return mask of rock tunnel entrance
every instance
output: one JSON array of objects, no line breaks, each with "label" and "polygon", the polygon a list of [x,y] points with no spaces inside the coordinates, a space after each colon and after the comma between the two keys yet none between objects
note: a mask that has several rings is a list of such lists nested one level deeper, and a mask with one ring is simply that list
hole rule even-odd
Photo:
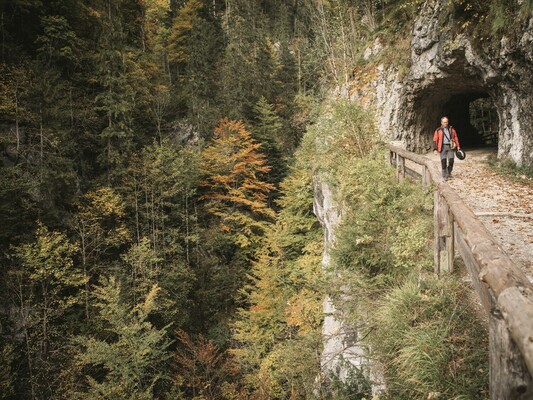
[{"label": "rock tunnel entrance", "polygon": [[499,120],[498,111],[494,103],[492,94],[475,80],[457,79],[451,78],[445,81],[437,81],[430,87],[425,89],[417,96],[414,105],[415,117],[415,131],[420,132],[421,145],[427,150],[431,147],[434,130],[440,125],[440,118],[447,115],[451,125],[456,128],[462,146],[466,148],[473,148],[489,146],[498,146]]},{"label": "rock tunnel entrance", "polygon": [[469,93],[453,95],[448,102],[443,105],[444,115],[448,115],[454,125],[460,136],[461,144],[466,147],[498,146],[498,139],[499,121],[497,111],[489,95],[483,92]]}]

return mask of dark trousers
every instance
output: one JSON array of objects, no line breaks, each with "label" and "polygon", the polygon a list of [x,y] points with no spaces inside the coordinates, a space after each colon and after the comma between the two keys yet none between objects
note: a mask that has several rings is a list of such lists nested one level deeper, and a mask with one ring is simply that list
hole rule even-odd
[{"label": "dark trousers", "polygon": [[440,153],[441,164],[442,168],[442,175],[444,178],[448,178],[450,176],[453,169],[454,161],[454,151],[450,149],[450,148],[449,144],[443,144],[442,149]]}]

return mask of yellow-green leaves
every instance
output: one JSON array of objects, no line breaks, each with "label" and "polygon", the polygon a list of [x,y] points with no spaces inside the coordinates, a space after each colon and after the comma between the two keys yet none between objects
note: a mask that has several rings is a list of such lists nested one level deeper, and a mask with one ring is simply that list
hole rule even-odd
[{"label": "yellow-green leaves", "polygon": [[91,252],[104,251],[110,247],[117,246],[126,242],[129,238],[130,234],[124,223],[123,219],[125,214],[124,205],[120,196],[111,188],[103,187],[85,194],[76,217],[76,227],[84,243],[85,248],[89,247]]},{"label": "yellow-green leaves", "polygon": [[187,0],[185,4],[180,8],[173,22],[171,33],[169,39],[169,44],[168,48],[169,56],[169,60],[174,63],[186,63],[190,57],[188,50],[188,43],[189,35],[195,24],[199,19],[199,12],[203,6],[199,0]]}]

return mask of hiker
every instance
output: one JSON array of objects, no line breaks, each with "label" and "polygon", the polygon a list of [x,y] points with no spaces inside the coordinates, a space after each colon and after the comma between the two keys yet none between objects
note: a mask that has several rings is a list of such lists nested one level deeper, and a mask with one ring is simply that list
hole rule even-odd
[{"label": "hiker", "polygon": [[449,124],[448,118],[445,116],[441,118],[441,126],[435,130],[433,141],[434,155],[440,153],[440,156],[442,168],[442,177],[447,180],[451,178],[451,173],[453,169],[454,161],[454,151],[459,150],[460,146],[456,130],[451,126]]}]

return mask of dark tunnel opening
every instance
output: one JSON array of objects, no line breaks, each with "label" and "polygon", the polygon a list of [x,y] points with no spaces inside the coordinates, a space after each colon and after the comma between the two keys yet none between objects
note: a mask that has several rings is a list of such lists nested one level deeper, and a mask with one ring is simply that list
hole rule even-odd
[{"label": "dark tunnel opening", "polygon": [[474,147],[497,146],[498,142],[499,120],[497,110],[489,94],[485,92],[474,92],[470,93],[461,93],[453,95],[450,98],[442,107],[442,115],[448,116],[451,124],[456,128],[462,146],[473,148]]},{"label": "dark tunnel opening", "polygon": [[447,116],[451,125],[456,128],[461,145],[466,148],[497,147],[499,134],[499,117],[497,108],[491,95],[476,78],[469,80],[462,75],[460,79],[450,80],[438,80],[431,86],[426,88],[416,96],[413,106],[413,118],[409,122],[413,123],[415,131],[421,133],[420,140],[415,143],[411,143],[411,149],[420,146],[420,150],[426,151],[432,148],[433,134],[436,128],[440,126],[440,120],[442,116]]}]

